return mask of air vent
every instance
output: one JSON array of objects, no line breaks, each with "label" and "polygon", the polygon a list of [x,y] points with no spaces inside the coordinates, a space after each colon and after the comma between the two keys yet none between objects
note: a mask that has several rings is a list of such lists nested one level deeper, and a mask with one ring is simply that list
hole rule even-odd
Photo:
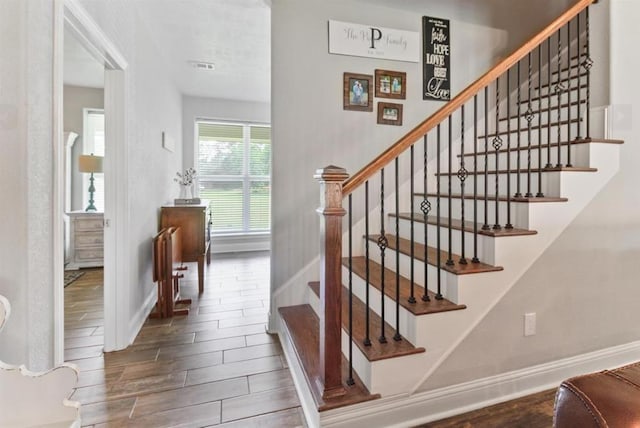
[{"label": "air vent", "polygon": [[191,65],[198,70],[213,71],[215,70],[215,65],[212,63],[196,61],[189,61],[190,66]]}]

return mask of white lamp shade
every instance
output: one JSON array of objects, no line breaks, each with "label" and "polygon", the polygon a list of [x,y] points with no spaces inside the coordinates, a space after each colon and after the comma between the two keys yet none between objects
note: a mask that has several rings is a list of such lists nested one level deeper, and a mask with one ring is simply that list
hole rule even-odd
[{"label": "white lamp shade", "polygon": [[91,155],[79,155],[78,167],[80,172],[89,173],[99,173],[103,172],[103,157],[99,156]]}]

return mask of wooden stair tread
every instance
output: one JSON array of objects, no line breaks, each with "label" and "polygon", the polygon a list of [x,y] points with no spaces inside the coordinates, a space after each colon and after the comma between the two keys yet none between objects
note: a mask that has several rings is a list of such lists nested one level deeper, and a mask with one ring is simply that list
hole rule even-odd
[{"label": "wooden stair tread", "polygon": [[[470,256],[465,264],[459,264],[460,256],[456,254],[452,254],[453,265],[447,265],[446,262],[448,258],[448,252],[444,250],[440,250],[439,255],[442,269],[453,274],[460,275],[489,272],[502,271],[503,267],[490,265],[483,263],[472,263]],[[414,243],[414,257],[421,261],[425,262],[425,247],[427,256],[426,262],[437,267],[438,249],[415,242]],[[387,234],[388,248],[395,250],[398,249],[403,254],[410,255],[411,244],[409,239],[399,238],[399,249],[398,242],[395,235]],[[376,243],[380,235],[369,235],[368,239]]]},{"label": "wooden stair tread", "polygon": [[[354,295],[353,298],[353,341],[369,361],[375,361],[402,356],[425,352],[424,348],[414,346],[404,338],[398,341],[393,339],[396,333],[395,329],[385,321],[385,336],[387,339],[387,343],[379,343],[378,337],[381,331],[382,320],[379,315],[369,308],[370,334],[371,346],[364,346],[364,340],[366,336],[366,321],[365,314],[367,309],[364,303]],[[342,286],[342,327],[348,335],[349,327],[348,323],[349,315],[349,294],[348,289]],[[309,282],[309,286],[319,298],[320,293],[320,282]]]},{"label": "wooden stair tread", "polygon": [[[532,197],[510,197],[511,202],[524,203],[546,203],[567,202],[569,198],[559,197]],[[506,202],[509,199],[505,196],[499,196],[497,201]],[[452,199],[460,199],[462,195],[458,194],[451,194]],[[437,193],[433,192],[428,192],[427,197],[437,197]],[[493,195],[489,195],[486,200],[495,201],[497,198]],[[465,194],[464,199],[472,200],[474,195]],[[477,197],[480,203],[484,199],[484,195],[478,195]],[[445,199],[448,197],[447,193],[441,193],[440,197]],[[424,197],[424,193],[414,193],[414,196],[420,196]]]},{"label": "wooden stair tread", "polygon": [[[529,127],[527,125],[526,127],[516,128],[508,130],[502,130],[497,133],[494,132],[486,135],[480,135],[476,138],[479,140],[496,137],[496,135],[503,135],[519,133],[524,133],[529,131]],[[582,119],[573,119],[569,120],[554,121],[550,124],[546,123],[541,125],[540,124],[532,125],[531,127],[531,131],[537,131],[539,127],[545,129],[550,126],[554,127],[560,125],[574,124],[575,123],[582,122]]]},{"label": "wooden stair tread", "polygon": [[[531,173],[548,172],[597,172],[597,168],[585,167],[571,167],[561,166],[563,167],[541,168],[531,168]],[[509,171],[505,170],[501,170],[495,171],[496,170],[487,171],[487,174],[491,175],[494,174],[505,174],[508,172],[513,173],[517,173],[517,168],[513,168]],[[486,171],[468,171],[468,175],[484,175]],[[438,175],[443,176],[457,176],[457,172],[442,172]],[[524,168],[520,168],[520,173],[526,173],[528,169]],[[433,175],[437,175],[437,173]]]},{"label": "wooden stair tread", "polygon": [[[380,394],[371,394],[354,372],[355,384],[351,386],[342,381],[346,394],[339,397],[323,400],[319,384],[320,375],[319,348],[319,319],[309,304],[295,306],[281,307],[278,310],[281,315],[301,366],[304,372],[318,411],[324,411],[347,406],[380,398]],[[343,356],[342,363],[342,379],[348,379],[348,363]]]},{"label": "wooden stair tread", "polygon": [[[411,280],[400,276],[400,305],[410,312],[415,315],[421,315],[466,309],[466,305],[462,305],[456,304],[446,299],[438,300],[435,298],[436,294],[428,289],[429,301],[423,301],[424,288],[418,284],[414,284],[414,296],[417,303],[409,303]],[[381,265],[375,262],[370,260],[369,264],[370,284],[381,292]],[[396,276],[395,272],[385,267],[385,295],[395,301],[395,284]],[[354,257],[352,260],[353,273],[366,280],[366,257]],[[343,258],[343,265],[348,267],[348,258]],[[387,286],[387,284],[392,284],[392,286]]]},{"label": "wooden stair tread", "polygon": [[[585,144],[592,143],[615,144],[624,144],[624,140],[602,139],[592,138],[590,139],[585,139],[575,140],[571,142],[571,145]],[[479,152],[471,152],[463,154],[466,157],[472,157],[477,154],[477,157],[484,156],[484,150]],[[550,146],[546,144],[532,144],[531,147],[532,150],[537,150],[542,146],[543,149]],[[509,151],[514,152],[518,150],[523,151],[528,150],[528,146],[521,146],[520,148],[516,147],[510,148]],[[505,149],[500,149],[498,153],[505,153],[508,151],[505,147]],[[495,155],[495,150],[489,150],[489,157],[493,154]],[[550,147],[557,147],[559,143],[552,143]],[[567,146],[569,142],[562,142],[561,145],[563,146]],[[456,157],[462,157],[459,153]]]},{"label": "wooden stair tread", "polygon": [[[500,229],[495,229],[483,230],[481,224],[477,224],[477,228],[478,234],[494,237],[525,236],[537,234],[537,231],[524,229],[515,228],[507,229],[503,227]],[[424,217],[422,213],[415,212],[417,213],[400,213],[398,216],[403,219],[410,220],[413,218],[414,221],[422,223],[424,222]],[[467,232],[473,233],[474,229],[474,225],[473,221],[465,220],[464,229]],[[452,229],[461,230],[462,228],[461,220],[457,219],[452,219]],[[437,216],[427,216],[427,223],[431,225],[437,225]],[[448,223],[442,216],[440,223],[441,227],[447,227]],[[393,217],[397,214],[393,213],[389,215]]]}]

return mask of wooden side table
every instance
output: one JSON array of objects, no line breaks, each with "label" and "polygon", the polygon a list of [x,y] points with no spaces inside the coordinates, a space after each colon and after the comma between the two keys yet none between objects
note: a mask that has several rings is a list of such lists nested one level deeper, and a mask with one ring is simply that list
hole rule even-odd
[{"label": "wooden side table", "polygon": [[210,264],[210,250],[211,216],[209,208],[209,201],[203,200],[200,204],[186,205],[179,205],[171,204],[162,206],[161,210],[160,229],[172,226],[181,227],[182,241],[182,260],[185,262],[198,262],[198,280],[199,292],[202,293],[204,289],[204,261],[206,256],[207,264]]}]

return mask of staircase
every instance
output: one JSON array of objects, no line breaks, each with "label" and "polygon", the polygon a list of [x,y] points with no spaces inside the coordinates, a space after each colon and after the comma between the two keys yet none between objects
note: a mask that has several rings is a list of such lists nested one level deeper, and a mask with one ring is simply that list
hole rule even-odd
[{"label": "staircase", "polygon": [[279,308],[282,339],[310,426],[402,425],[407,420],[429,420],[433,412],[418,393],[425,382],[489,312],[617,171],[620,141],[592,138],[590,92],[592,60],[589,53],[589,7],[593,0],[580,0],[552,23],[349,179],[345,170],[332,166],[317,171],[316,177],[321,185],[321,281],[308,284],[308,304]]}]

